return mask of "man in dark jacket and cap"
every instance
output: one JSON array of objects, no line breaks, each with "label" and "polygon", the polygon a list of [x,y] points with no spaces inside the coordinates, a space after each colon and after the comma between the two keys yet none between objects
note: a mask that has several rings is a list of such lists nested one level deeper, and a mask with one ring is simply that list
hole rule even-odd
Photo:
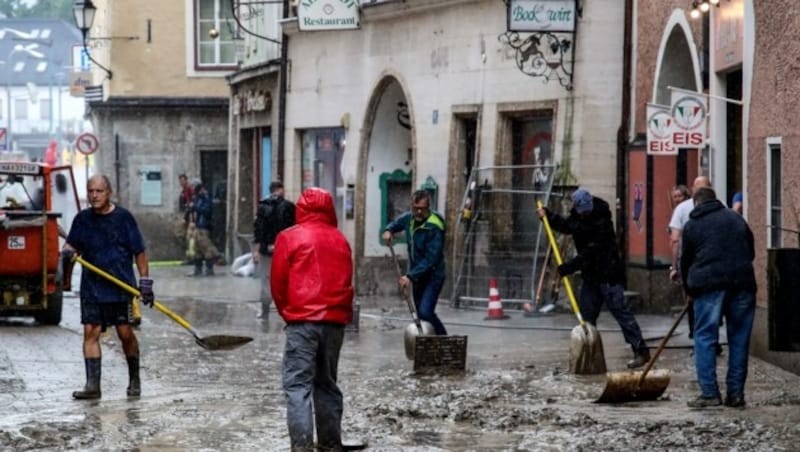
[{"label": "man in dark jacket and cap", "polygon": [[540,218],[546,215],[551,226],[555,231],[572,235],[577,253],[575,257],[559,266],[558,271],[561,276],[566,276],[581,270],[582,282],[579,304],[581,314],[586,321],[595,326],[604,302],[618,323],[626,341],[633,348],[634,358],[626,364],[628,368],[639,368],[650,360],[650,353],[635,317],[627,305],[624,296],[624,269],[617,247],[610,209],[607,202],[590,194],[587,190],[580,188],[572,194],[573,204],[567,219],[544,208],[537,211]]},{"label": "man in dark jacket and cap", "polygon": [[695,317],[694,345],[696,370],[701,393],[696,399],[687,403],[692,408],[703,408],[722,404],[716,373],[716,348],[721,314],[725,315],[729,350],[725,405],[730,407],[743,408],[745,404],[744,388],[748,367],[749,346],[755,311],[755,297],[757,286],[752,262],[755,256],[753,234],[743,217],[720,202],[711,188],[699,188],[693,196],[695,206],[683,231],[680,264],[681,275],[686,293],[692,298]]}]

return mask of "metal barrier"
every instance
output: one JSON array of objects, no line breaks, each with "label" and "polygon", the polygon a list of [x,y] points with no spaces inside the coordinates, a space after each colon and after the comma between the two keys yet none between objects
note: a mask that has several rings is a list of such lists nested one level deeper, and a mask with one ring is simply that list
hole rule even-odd
[{"label": "metal barrier", "polygon": [[453,275],[453,288],[451,302],[456,307],[472,302],[487,303],[489,280],[495,277],[503,303],[525,303],[534,300],[537,279],[547,246],[543,236],[543,229],[536,213],[536,201],[540,200],[561,213],[560,201],[551,206],[551,195],[557,165],[516,165],[475,168],[471,173],[462,204],[463,208],[455,229],[452,261]]}]

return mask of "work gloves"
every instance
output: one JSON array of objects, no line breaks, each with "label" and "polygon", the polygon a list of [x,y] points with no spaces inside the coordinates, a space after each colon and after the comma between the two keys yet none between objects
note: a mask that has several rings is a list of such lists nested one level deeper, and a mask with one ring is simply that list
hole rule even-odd
[{"label": "work gloves", "polygon": [[144,304],[152,308],[154,304],[155,300],[153,289],[153,280],[148,277],[143,277],[139,279],[139,283],[140,301]]},{"label": "work gloves", "polygon": [[572,259],[572,260],[565,262],[557,267],[558,274],[562,277],[570,275],[580,270],[580,262],[576,259]]}]

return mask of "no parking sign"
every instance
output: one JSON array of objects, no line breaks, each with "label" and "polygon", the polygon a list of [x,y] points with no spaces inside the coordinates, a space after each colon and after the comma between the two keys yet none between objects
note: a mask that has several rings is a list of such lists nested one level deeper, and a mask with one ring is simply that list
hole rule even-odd
[{"label": "no parking sign", "polygon": [[78,151],[85,155],[90,155],[97,151],[99,144],[98,138],[94,134],[86,132],[88,133],[83,133],[77,137],[75,145]]}]

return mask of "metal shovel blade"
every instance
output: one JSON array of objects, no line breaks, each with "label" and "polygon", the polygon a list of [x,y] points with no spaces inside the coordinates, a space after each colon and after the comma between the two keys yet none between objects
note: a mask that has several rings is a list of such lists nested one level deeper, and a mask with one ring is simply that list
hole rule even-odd
[{"label": "metal shovel blade", "polygon": [[606,373],[607,370],[605,361],[602,341],[599,333],[595,327],[588,323],[574,327],[571,332],[570,349],[570,371],[575,374],[590,375]]},{"label": "metal shovel blade", "polygon": [[666,369],[651,370],[640,383],[644,371],[616,372],[607,374],[607,380],[606,387],[596,403],[622,403],[634,401],[651,401],[656,400],[664,393],[670,382],[670,372]]},{"label": "metal shovel blade", "polygon": [[209,350],[229,350],[237,348],[252,341],[254,339],[250,337],[223,335],[215,335],[201,338],[196,338],[196,343],[202,347]]},{"label": "metal shovel blade", "polygon": [[426,321],[420,321],[421,333],[416,323],[411,323],[405,328],[404,338],[405,352],[407,359],[413,361],[415,358],[415,353],[416,343],[415,338],[420,335],[425,335],[427,336],[435,334],[435,330],[432,324]]}]

